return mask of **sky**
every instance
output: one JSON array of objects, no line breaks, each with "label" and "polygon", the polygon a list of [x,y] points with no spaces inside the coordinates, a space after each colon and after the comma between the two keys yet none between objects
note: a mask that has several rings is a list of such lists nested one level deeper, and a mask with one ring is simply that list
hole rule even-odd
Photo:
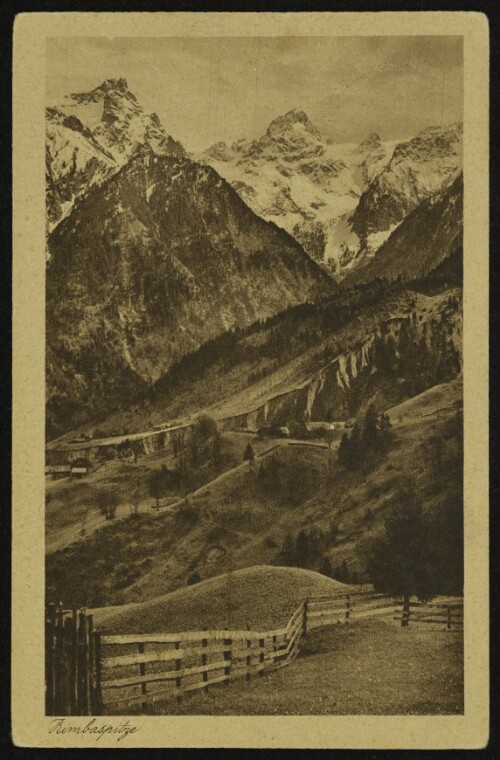
[{"label": "sky", "polygon": [[202,151],[215,142],[259,137],[273,118],[293,108],[303,109],[317,126],[337,142],[358,142],[374,130],[387,140],[410,137],[427,126],[462,121],[463,97],[463,57],[461,37],[442,36],[382,37],[348,37],[130,38],[54,38],[47,41],[46,72],[46,98],[48,104],[56,102],[69,93],[89,91],[108,78],[126,78],[129,87],[146,111],[156,111],[167,132],[182,142],[188,151]]}]

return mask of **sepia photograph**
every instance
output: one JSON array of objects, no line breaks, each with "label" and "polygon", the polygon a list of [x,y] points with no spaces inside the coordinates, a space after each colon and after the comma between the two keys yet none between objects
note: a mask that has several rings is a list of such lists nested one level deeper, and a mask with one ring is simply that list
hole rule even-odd
[{"label": "sepia photograph", "polygon": [[462,120],[463,56],[461,37],[264,38],[150,39],[146,51],[141,39],[52,39],[47,42],[46,101],[46,401],[46,512],[47,714],[442,714],[463,712]]},{"label": "sepia photograph", "polygon": [[480,480],[475,506],[464,470],[464,381],[474,369],[463,343],[471,299],[464,298],[464,273],[477,253],[479,273],[484,249],[471,250],[463,203],[469,187],[464,35],[455,33],[366,33],[290,33],[233,35],[215,23],[203,34],[157,32],[115,35],[83,25],[70,34],[45,32],[40,79],[44,113],[37,145],[44,143],[43,372],[44,485],[40,505],[44,566],[38,575],[43,646],[43,712],[51,742],[76,729],[98,734],[103,717],[124,739],[145,716],[283,716],[462,717],[466,716],[464,611],[475,609],[468,595],[466,522],[483,509]]}]

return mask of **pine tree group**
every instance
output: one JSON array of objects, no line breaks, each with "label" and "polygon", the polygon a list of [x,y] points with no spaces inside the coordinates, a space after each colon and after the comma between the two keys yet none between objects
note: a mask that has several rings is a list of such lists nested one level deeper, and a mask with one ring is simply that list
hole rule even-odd
[{"label": "pine tree group", "polygon": [[356,421],[350,436],[345,431],[340,442],[338,454],[339,462],[348,469],[356,469],[362,465],[368,455],[382,452],[386,449],[390,440],[392,426],[389,417],[386,413],[377,414],[374,405],[370,404],[366,412],[363,427]]}]

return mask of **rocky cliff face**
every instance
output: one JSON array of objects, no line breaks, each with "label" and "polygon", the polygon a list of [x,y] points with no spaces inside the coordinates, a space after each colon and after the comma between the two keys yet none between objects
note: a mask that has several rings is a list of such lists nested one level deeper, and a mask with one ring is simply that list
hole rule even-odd
[{"label": "rocky cliff face", "polygon": [[397,145],[389,163],[375,178],[361,196],[356,210],[351,219],[353,231],[358,235],[362,244],[366,244],[368,235],[389,230],[398,223],[422,201],[430,198],[448,185],[460,170],[462,165],[462,138],[463,130],[461,124],[452,126],[446,129],[432,128],[425,130],[409,141]]},{"label": "rocky cliff face", "polygon": [[224,429],[257,429],[267,425],[286,425],[293,420],[299,422],[334,420],[340,422],[356,415],[370,403],[374,403],[377,410],[382,411],[433,386],[456,378],[462,370],[462,317],[459,290],[430,299],[428,308],[387,320],[377,325],[376,330],[345,350],[313,375],[307,383],[268,399],[265,404],[244,414],[223,420]]},{"label": "rocky cliff face", "polygon": [[349,279],[355,282],[368,281],[376,277],[381,277],[390,280],[401,277],[404,281],[422,277],[435,269],[462,247],[463,239],[463,176],[461,172],[452,183],[440,192],[422,201],[400,224],[376,252],[373,257],[367,260],[366,266],[357,268]]},{"label": "rocky cliff face", "polygon": [[156,114],[146,114],[129,89],[125,79],[109,79],[90,92],[73,94],[46,109],[46,196],[49,230],[71,210],[74,200],[92,186],[101,183],[127,162],[139,146],[147,146],[160,155],[184,156],[185,152],[182,146],[165,132]]},{"label": "rocky cliff face", "polygon": [[71,212],[48,237],[47,294],[47,400],[49,433],[58,432],[127,404],[137,392],[151,384],[180,357],[221,332],[262,319],[298,303],[316,299],[332,292],[332,281],[285,232],[257,217],[214,170],[181,157],[161,156],[150,149],[143,149],[112,177],[75,201]]}]

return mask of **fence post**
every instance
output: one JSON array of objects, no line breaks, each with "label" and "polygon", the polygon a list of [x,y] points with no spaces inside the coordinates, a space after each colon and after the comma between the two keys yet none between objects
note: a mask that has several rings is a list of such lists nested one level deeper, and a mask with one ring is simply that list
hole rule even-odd
[{"label": "fence post", "polygon": [[103,711],[102,698],[102,648],[101,635],[97,630],[94,634],[94,645],[95,667],[94,703],[93,708],[93,715],[101,715]]},{"label": "fence post", "polygon": [[63,714],[68,715],[74,714],[72,712],[73,693],[72,688],[72,646],[73,642],[72,629],[72,619],[68,617],[64,618],[63,635],[63,650],[62,673],[62,700]]},{"label": "fence post", "polygon": [[54,703],[55,715],[63,715],[62,700],[62,679],[63,657],[63,620],[62,603],[59,603],[56,613],[55,636],[54,666],[55,670],[55,680],[54,690],[55,694]]},{"label": "fence post", "polygon": [[451,630],[451,606],[448,605],[447,610],[447,630]]},{"label": "fence post", "polygon": [[[262,665],[266,664],[265,663],[265,639],[261,638],[259,641],[260,652],[259,657],[259,663]],[[262,676],[264,675],[264,671],[262,667],[260,670],[259,668],[259,675]]]},{"label": "fence post", "polygon": [[87,628],[87,623],[85,611],[83,609],[79,614],[78,643],[78,666],[77,670],[78,676],[78,715],[88,715],[90,711],[88,701],[88,651]]},{"label": "fence post", "polygon": [[[248,638],[246,641],[247,641],[247,649],[246,666],[247,664],[246,680],[249,681],[251,680],[251,654],[252,640]],[[247,630],[251,629],[250,628],[249,624],[247,624]]]},{"label": "fence post", "polygon": [[71,622],[71,644],[70,667],[70,707],[72,715],[77,715],[77,658],[78,654],[77,625],[77,612],[76,608],[73,608]]},{"label": "fence post", "polygon": [[406,627],[409,625],[410,613],[410,599],[409,595],[403,595],[403,603],[402,618],[401,623],[402,627]]},{"label": "fence post", "polygon": [[94,689],[94,676],[93,672],[94,656],[94,633],[93,614],[89,614],[87,618],[88,629],[87,634],[88,647],[87,666],[87,675],[88,687],[87,694],[88,714],[92,714],[93,697]]},{"label": "fence post", "polygon": [[228,662],[228,665],[224,667],[224,675],[227,676],[226,685],[229,685],[230,675],[230,671],[232,656],[232,639],[224,639],[224,645],[230,648],[223,650],[223,659]]},{"label": "fence post", "polygon": [[308,613],[309,597],[306,597],[305,602],[304,600],[303,615],[303,636],[306,637],[307,635],[307,617]]},{"label": "fence post", "polygon": [[[176,677],[177,699],[178,703],[182,701],[181,679],[180,675]],[[182,659],[175,659],[175,670],[180,671],[182,667]],[[181,645],[180,640],[175,643],[175,650],[179,650]]]},{"label": "fence post", "polygon": [[[207,666],[208,658],[206,653],[202,653],[201,658],[201,663],[203,667]],[[205,669],[202,674],[202,678],[203,682],[208,681],[208,673]],[[204,638],[202,641],[202,648],[206,648],[208,645],[208,639]],[[205,686],[205,690],[208,691],[209,686]],[[208,630],[204,626],[203,631]]]},{"label": "fence post", "polygon": [[345,623],[348,624],[349,623],[350,613],[351,603],[350,596],[348,593],[346,596],[346,602],[345,619]]},{"label": "fence post", "polygon": [[[139,665],[139,672],[141,677],[146,676],[146,663],[142,661]],[[145,654],[145,643],[139,643],[138,648],[139,654]],[[141,682],[141,693],[146,695],[147,691],[147,686],[146,682]],[[142,703],[142,709],[145,711],[147,707],[146,701]]]},{"label": "fence post", "polygon": [[54,643],[56,615],[56,609],[54,603],[48,604],[45,631],[45,647],[46,659],[45,663],[46,671],[46,715],[55,715],[54,706]]}]

